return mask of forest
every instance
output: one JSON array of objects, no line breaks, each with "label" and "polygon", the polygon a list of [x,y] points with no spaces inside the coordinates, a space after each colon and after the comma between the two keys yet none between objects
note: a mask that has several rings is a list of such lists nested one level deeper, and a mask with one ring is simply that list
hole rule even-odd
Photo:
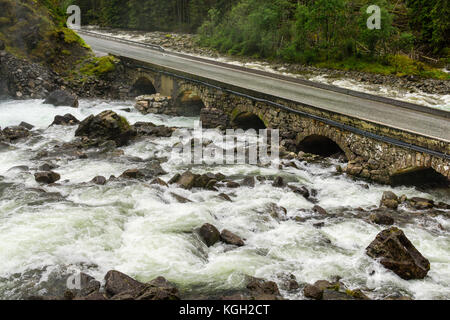
[{"label": "forest", "polygon": [[[94,24],[108,27],[157,31],[197,33],[200,45],[214,48],[223,53],[309,64],[333,64],[337,66],[357,64],[375,60],[385,64],[396,65],[401,68],[410,67],[412,61],[421,61],[435,63],[448,64],[450,55],[450,1],[446,0],[425,1],[421,0],[164,0],[64,0],[61,5],[77,4],[82,8],[82,24]],[[371,5],[378,5],[381,9],[381,30],[369,30],[366,25],[369,15],[366,8]],[[411,66],[419,69],[423,67],[418,62]]]}]

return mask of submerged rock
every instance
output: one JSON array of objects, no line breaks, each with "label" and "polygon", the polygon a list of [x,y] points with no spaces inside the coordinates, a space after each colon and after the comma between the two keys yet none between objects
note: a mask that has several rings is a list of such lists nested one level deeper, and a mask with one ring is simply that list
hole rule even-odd
[{"label": "submerged rock", "polygon": [[328,212],[323,208],[321,206],[315,205],[313,208],[313,210],[314,212],[319,214],[322,215],[328,215]]},{"label": "submerged rock", "polygon": [[393,227],[379,233],[374,241],[367,247],[366,251],[367,255],[375,259],[379,259],[380,263],[386,268],[391,270],[403,279],[407,280],[414,279],[424,279],[430,269],[430,263],[413,245],[405,235],[403,231],[397,228]]},{"label": "submerged rock", "polygon": [[102,176],[98,176],[94,178],[91,182],[98,185],[105,185],[107,182],[106,178]]},{"label": "submerged rock", "polygon": [[120,116],[112,111],[108,110],[101,113],[96,116],[92,115],[82,121],[75,133],[75,136],[80,137],[86,137],[93,140],[104,141],[113,140],[119,148],[120,147],[126,145],[132,137],[136,135],[136,133],[125,118]]},{"label": "submerged rock", "polygon": [[384,192],[381,200],[380,207],[386,207],[390,209],[396,210],[398,208],[399,202],[397,195],[390,191],[385,191],[387,192]]},{"label": "submerged rock", "polygon": [[394,218],[393,218],[389,215],[384,213],[380,213],[378,212],[370,215],[369,219],[374,223],[380,225],[385,225],[389,226],[394,224],[395,222]]},{"label": "submerged rock", "polygon": [[216,243],[220,240],[220,233],[216,227],[208,223],[202,226],[199,231],[199,234],[204,243],[209,247],[213,246]]},{"label": "submerged rock", "polygon": [[67,115],[61,116],[59,115],[55,116],[54,120],[50,126],[58,125],[65,126],[71,126],[76,125],[80,123],[80,121],[70,114],[65,114]]},{"label": "submerged rock", "polygon": [[240,247],[245,245],[244,241],[238,236],[230,231],[225,229],[221,232],[220,237],[221,241],[227,244],[234,245]]},{"label": "submerged rock", "polygon": [[47,184],[51,184],[56,182],[60,180],[61,176],[57,173],[52,171],[47,171],[49,172],[41,172],[35,173],[35,179],[38,183]]},{"label": "submerged rock", "polygon": [[55,91],[54,91],[48,96],[44,102],[46,104],[50,104],[56,106],[68,106],[74,108],[78,108],[79,102],[78,103],[78,98],[74,95],[64,90],[57,90]]}]

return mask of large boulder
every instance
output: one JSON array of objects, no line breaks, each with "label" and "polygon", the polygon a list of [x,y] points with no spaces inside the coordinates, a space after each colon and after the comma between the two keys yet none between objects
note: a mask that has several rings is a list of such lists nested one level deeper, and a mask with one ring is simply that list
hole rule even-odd
[{"label": "large boulder", "polygon": [[225,229],[221,232],[220,237],[222,241],[223,242],[227,244],[234,245],[240,247],[245,245],[244,241],[238,236],[230,231]]},{"label": "large boulder", "polygon": [[112,297],[118,294],[128,291],[135,292],[135,293],[139,292],[144,288],[144,284],[130,277],[125,274],[115,270],[110,270],[105,276],[105,291],[107,295]]},{"label": "large boulder", "polygon": [[31,133],[27,128],[20,126],[11,126],[13,127],[8,127],[4,129],[1,132],[1,139],[6,141],[9,142],[14,142],[21,139],[29,137]]},{"label": "large boulder", "polygon": [[380,203],[380,207],[384,207],[395,210],[398,208],[399,202],[397,195],[390,191],[385,191],[387,192],[384,192]]},{"label": "large boulder", "polygon": [[199,231],[199,234],[203,242],[209,247],[213,246],[216,243],[220,240],[220,233],[216,227],[208,223],[202,226]]},{"label": "large boulder", "polygon": [[78,108],[79,103],[78,100],[77,96],[70,93],[64,90],[57,90],[50,93],[50,94],[46,99],[44,102],[46,104],[50,104],[56,106],[68,106],[74,108]]},{"label": "large boulder", "polygon": [[378,259],[383,266],[391,270],[403,279],[407,280],[414,279],[424,279],[430,269],[430,263],[413,245],[405,235],[403,231],[395,227],[380,232],[374,241],[367,247],[366,251],[367,255],[375,259]]},{"label": "large boulder", "polygon": [[49,126],[59,125],[64,126],[71,126],[76,125],[80,123],[80,121],[70,114],[65,114],[67,115],[61,116],[59,115],[55,116],[53,123]]},{"label": "large boulder", "polygon": [[50,184],[54,183],[59,180],[60,180],[61,176],[57,173],[52,171],[47,171],[49,172],[39,172],[35,173],[35,180],[39,183],[46,184]]},{"label": "large boulder", "polygon": [[129,141],[136,133],[125,118],[120,116],[111,110],[107,110],[95,116],[92,115],[82,121],[75,133],[75,136],[80,137],[86,137],[93,140],[106,141],[111,140],[115,142],[118,147],[126,145]]}]

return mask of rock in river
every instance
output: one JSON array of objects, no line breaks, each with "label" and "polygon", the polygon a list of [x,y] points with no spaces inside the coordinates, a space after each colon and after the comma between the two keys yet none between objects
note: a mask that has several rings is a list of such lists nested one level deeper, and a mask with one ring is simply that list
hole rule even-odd
[{"label": "rock in river", "polygon": [[51,171],[47,171],[49,172],[41,172],[35,173],[35,180],[39,183],[47,184],[51,184],[57,181],[61,178],[59,174],[55,172]]},{"label": "rock in river", "polygon": [[430,263],[413,245],[405,235],[403,231],[395,227],[380,232],[374,241],[367,247],[366,252],[369,256],[375,259],[379,259],[380,263],[386,268],[391,270],[403,279],[407,280],[414,279],[424,279],[430,269]]},{"label": "rock in river", "polygon": [[202,226],[199,231],[199,234],[204,243],[209,247],[213,246],[216,243],[220,240],[220,233],[216,227],[212,225],[207,223]]},{"label": "rock in river", "polygon": [[221,240],[225,243],[228,244],[238,246],[240,247],[245,245],[244,241],[238,236],[230,231],[225,229],[222,232],[220,235]]},{"label": "rock in river", "polygon": [[81,122],[75,133],[75,136],[80,137],[87,137],[94,140],[104,141],[113,140],[119,147],[126,145],[129,141],[136,133],[125,118],[120,116],[113,111],[107,110],[95,116],[93,114]]},{"label": "rock in river", "polygon": [[49,95],[44,102],[46,104],[50,104],[56,106],[68,106],[74,108],[78,108],[79,102],[78,103],[78,98],[74,95],[66,91],[62,90],[56,90]]}]

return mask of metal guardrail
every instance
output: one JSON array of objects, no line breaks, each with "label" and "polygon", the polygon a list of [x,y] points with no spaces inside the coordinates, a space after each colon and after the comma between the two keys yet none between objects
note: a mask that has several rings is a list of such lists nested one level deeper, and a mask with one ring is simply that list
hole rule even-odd
[{"label": "metal guardrail", "polygon": [[265,71],[257,70],[235,65],[225,63],[181,53],[166,50],[162,47],[158,45],[139,42],[136,41],[123,39],[112,36],[104,35],[99,33],[82,30],[78,30],[77,32],[86,34],[95,37],[133,45],[162,52],[171,55],[223,67],[230,69],[246,72],[300,84],[316,88],[339,93],[364,99],[387,104],[407,109],[450,119],[450,112],[444,110],[428,107],[394,99],[375,95],[358,91],[343,88],[332,85],[315,82],[308,80],[300,79],[293,77]]},{"label": "metal guardrail", "polygon": [[[134,67],[148,70],[199,84],[253,100],[271,105],[289,112],[320,121],[327,124],[362,136],[421,153],[426,153],[450,161],[450,155],[448,154],[422,147],[404,142],[400,140],[389,137],[376,134],[329,119],[304,112],[269,100],[256,97],[221,87],[202,81],[190,78],[169,72],[155,69],[145,66],[136,64]],[[290,81],[310,85],[319,88],[352,95],[363,98],[370,97],[366,99],[382,102],[392,101],[397,103],[406,108],[442,116],[450,119],[450,112],[446,112],[442,110],[436,110],[444,112],[433,113],[429,111],[433,109],[396,100],[382,97],[375,96],[359,92],[300,79],[293,78],[270,73],[227,64],[173,52],[168,52],[169,54],[205,62],[217,65],[222,65],[234,69],[244,70],[252,73],[268,75],[272,77],[283,79],[286,78]],[[96,37],[137,46],[168,53],[161,46],[132,41],[82,30],[77,32]],[[414,107],[404,106],[410,105]]]},{"label": "metal guardrail", "polygon": [[131,40],[123,39],[106,35],[98,33],[88,31],[80,29],[79,29],[75,31],[78,33],[83,34],[84,34],[95,37],[110,40],[114,40],[114,41],[126,44],[132,44],[132,45],[150,49],[157,50],[161,52],[165,52],[164,48],[158,45],[153,44],[149,44]]},{"label": "metal guardrail", "polygon": [[299,110],[293,109],[289,107],[269,100],[256,97],[207,83],[207,82],[202,81],[175,74],[170,72],[154,69],[147,66],[139,65],[135,64],[134,67],[142,69],[146,69],[155,72],[188,81],[219,90],[256,101],[268,104],[284,110],[288,112],[296,114],[319,121],[332,126],[369,138],[407,149],[414,151],[431,155],[450,161],[450,155],[448,154],[422,147],[401,141],[397,139],[376,134],[329,119],[323,117],[310,114]]}]

